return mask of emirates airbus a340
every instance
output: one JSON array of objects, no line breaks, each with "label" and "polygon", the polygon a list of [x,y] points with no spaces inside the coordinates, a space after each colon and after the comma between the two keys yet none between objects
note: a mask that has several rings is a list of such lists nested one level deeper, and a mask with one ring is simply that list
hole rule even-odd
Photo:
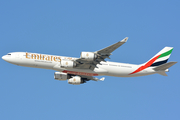
[{"label": "emirates airbus a340", "polygon": [[133,77],[149,75],[158,73],[164,76],[168,75],[164,72],[168,72],[168,68],[172,66],[178,62],[167,62],[170,56],[173,49],[173,47],[166,47],[164,48],[148,61],[142,64],[130,64],[114,62],[105,61],[106,57],[108,59],[112,52],[122,45],[126,42],[128,38],[126,36],[126,38],[110,46],[95,52],[81,52],[81,54],[80,58],[67,57],[54,55],[41,54],[37,53],[23,52],[13,52],[3,56],[2,59],[10,63],[21,66],[39,68],[47,69],[51,69],[57,71],[59,71],[54,73],[54,78],[57,80],[68,80],[68,84],[78,85],[82,84],[90,80],[98,81],[102,81],[106,78],[103,78],[99,79],[93,76],[105,76],[126,77]]}]

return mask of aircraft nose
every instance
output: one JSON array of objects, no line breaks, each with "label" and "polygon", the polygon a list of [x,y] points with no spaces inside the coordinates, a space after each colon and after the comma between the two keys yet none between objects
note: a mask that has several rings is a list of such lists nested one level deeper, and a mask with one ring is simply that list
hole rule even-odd
[{"label": "aircraft nose", "polygon": [[7,62],[12,63],[13,63],[13,60],[12,60],[10,55],[5,55],[1,57],[3,58],[2,59]]},{"label": "aircraft nose", "polygon": [[2,56],[2,59],[5,60],[5,56]]},{"label": "aircraft nose", "polygon": [[2,55],[2,59],[5,61],[8,61],[8,57],[5,55],[3,57]]}]

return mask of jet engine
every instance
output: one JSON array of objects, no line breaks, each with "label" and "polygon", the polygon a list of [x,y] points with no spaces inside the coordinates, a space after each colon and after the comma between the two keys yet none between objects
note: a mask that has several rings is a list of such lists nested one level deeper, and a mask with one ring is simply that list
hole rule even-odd
[{"label": "jet engine", "polygon": [[73,77],[69,79],[68,78],[68,82],[69,84],[78,85],[85,83],[85,79],[84,81],[81,77],[78,76],[74,76],[76,77]]},{"label": "jet engine", "polygon": [[66,80],[70,78],[70,77],[71,76],[66,73],[59,72],[55,72],[54,75],[54,79],[57,80]]},{"label": "jet engine", "polygon": [[76,63],[74,61],[68,60],[61,60],[60,65],[61,63],[61,67],[68,68],[72,68],[76,66]]},{"label": "jet engine", "polygon": [[96,59],[97,57],[97,55],[95,53],[91,52],[81,52],[81,58],[87,60],[88,61],[92,61]]}]

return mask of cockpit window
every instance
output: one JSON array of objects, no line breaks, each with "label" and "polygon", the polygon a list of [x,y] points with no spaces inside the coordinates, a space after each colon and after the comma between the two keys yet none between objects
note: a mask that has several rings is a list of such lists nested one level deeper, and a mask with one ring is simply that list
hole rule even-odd
[{"label": "cockpit window", "polygon": [[6,55],[10,55],[12,54],[8,54]]}]

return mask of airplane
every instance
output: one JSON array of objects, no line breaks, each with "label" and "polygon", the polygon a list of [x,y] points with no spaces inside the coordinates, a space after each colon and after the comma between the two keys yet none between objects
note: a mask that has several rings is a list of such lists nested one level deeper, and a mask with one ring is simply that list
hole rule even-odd
[{"label": "airplane", "polygon": [[36,68],[51,69],[57,71],[59,71],[54,73],[54,79],[62,81],[67,79],[69,84],[78,85],[85,83],[90,80],[99,81],[104,81],[104,77],[100,79],[99,79],[93,76],[104,76],[125,77],[135,77],[149,75],[158,73],[159,74],[165,76],[167,76],[166,72],[168,72],[170,67],[177,63],[178,62],[167,62],[170,56],[173,49],[173,47],[165,47],[148,61],[142,64],[132,64],[113,62],[108,61],[104,60],[107,58],[110,59],[109,55],[110,56],[112,52],[122,45],[127,42],[128,38],[129,37],[127,37],[122,40],[118,42],[103,49],[93,52],[81,52],[81,54],[80,58],[67,57],[63,56],[51,55],[35,53],[25,52],[13,52],[9,53],[6,55],[2,56],[2,59],[12,64],[14,64],[20,66],[31,67]]}]

